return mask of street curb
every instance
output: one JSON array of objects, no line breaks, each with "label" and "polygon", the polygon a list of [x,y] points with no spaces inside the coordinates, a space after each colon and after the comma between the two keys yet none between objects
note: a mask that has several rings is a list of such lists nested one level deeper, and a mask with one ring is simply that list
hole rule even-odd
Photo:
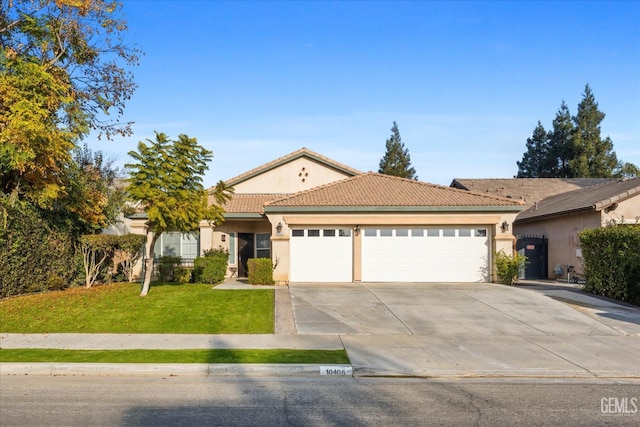
[{"label": "street curb", "polygon": [[183,377],[316,377],[371,378],[377,377],[396,378],[418,378],[438,380],[445,379],[503,379],[586,380],[607,380],[640,381],[640,376],[626,374],[622,372],[593,372],[557,371],[553,372],[534,370],[528,372],[518,371],[459,371],[451,370],[409,371],[403,372],[364,368],[354,368],[349,364],[331,365],[305,364],[176,364],[104,363],[26,363],[13,362],[0,364],[0,376],[18,375],[47,376],[101,376],[116,377],[120,376]]},{"label": "street curb", "polygon": [[318,376],[352,376],[350,375],[330,375],[322,374],[322,368],[328,366],[337,371],[346,369],[352,371],[351,365],[286,364],[140,364],[118,363],[12,363],[0,363],[0,375],[69,376],[79,375],[86,376],[196,376],[200,377],[217,376]]}]

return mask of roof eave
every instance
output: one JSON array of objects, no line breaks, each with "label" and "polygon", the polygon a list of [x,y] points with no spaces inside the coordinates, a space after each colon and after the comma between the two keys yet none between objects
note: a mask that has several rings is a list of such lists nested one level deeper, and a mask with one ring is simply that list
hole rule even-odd
[{"label": "roof eave", "polygon": [[134,213],[129,215],[125,215],[125,218],[130,219],[147,219],[148,217],[148,215],[144,212],[142,213]]},{"label": "roof eave", "polygon": [[595,208],[595,206],[588,206],[575,209],[560,211],[562,212],[555,212],[544,214],[536,215],[531,217],[521,218],[516,218],[514,224],[529,222],[533,222],[533,221],[550,219],[551,218],[565,216],[573,214],[600,210]]},{"label": "roof eave", "polygon": [[264,219],[266,215],[259,213],[229,213],[225,212],[224,214],[224,218],[227,219]]},{"label": "roof eave", "polygon": [[626,200],[630,198],[639,194],[640,192],[640,187],[636,187],[628,190],[619,194],[617,194],[606,199],[601,201],[599,201],[594,204],[594,208],[597,210],[601,210],[606,209],[613,205]]},{"label": "roof eave", "polygon": [[317,212],[345,212],[349,213],[356,212],[453,212],[518,212],[522,210],[523,206],[287,206],[283,207],[273,206],[265,206],[265,213],[286,212],[298,212],[302,213]]}]

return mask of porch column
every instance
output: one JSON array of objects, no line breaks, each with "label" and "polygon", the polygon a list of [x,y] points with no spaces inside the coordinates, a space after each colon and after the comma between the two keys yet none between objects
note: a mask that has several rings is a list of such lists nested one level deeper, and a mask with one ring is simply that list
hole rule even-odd
[{"label": "porch column", "polygon": [[278,284],[288,284],[289,280],[290,262],[290,248],[289,250],[290,233],[288,225],[286,224],[281,215],[266,215],[271,224],[272,260],[275,267],[273,274],[274,281]]}]

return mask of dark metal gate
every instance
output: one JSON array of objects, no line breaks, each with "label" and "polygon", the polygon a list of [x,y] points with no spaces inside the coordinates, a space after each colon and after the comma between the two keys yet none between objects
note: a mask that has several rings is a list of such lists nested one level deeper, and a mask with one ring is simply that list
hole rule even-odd
[{"label": "dark metal gate", "polygon": [[527,257],[527,261],[524,270],[524,275],[520,274],[522,279],[548,279],[548,240],[543,236],[518,236],[517,239],[516,248],[518,253]]}]

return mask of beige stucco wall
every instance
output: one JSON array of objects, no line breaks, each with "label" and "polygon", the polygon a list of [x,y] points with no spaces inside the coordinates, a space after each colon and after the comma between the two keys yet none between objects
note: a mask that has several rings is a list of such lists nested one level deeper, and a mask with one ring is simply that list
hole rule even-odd
[{"label": "beige stucco wall", "polygon": [[237,194],[257,193],[293,193],[305,190],[352,176],[343,172],[330,168],[323,164],[308,158],[303,157],[284,164],[238,184],[234,185],[234,189]]},{"label": "beige stucco wall", "polygon": [[616,205],[602,211],[603,226],[612,221],[619,223],[625,222],[626,223],[633,223],[640,222],[640,195],[637,195],[621,202]]},{"label": "beige stucco wall", "polygon": [[601,226],[601,218],[599,212],[592,211],[590,212],[551,218],[547,220],[533,222],[520,224],[515,224],[514,234],[519,235],[544,235],[548,240],[548,277],[554,279],[556,276],[554,272],[555,265],[561,265],[566,275],[566,265],[573,265],[577,272],[582,272],[582,262],[578,252],[579,246],[579,240],[578,236],[579,232],[586,228],[597,228]]},{"label": "beige stucco wall", "polygon": [[619,223],[623,221],[630,223],[635,223],[636,217],[640,216],[640,195],[621,202],[613,209],[609,208],[601,211],[592,211],[560,216],[538,221],[515,224],[514,235],[544,235],[548,240],[548,278],[556,278],[554,269],[557,264],[563,266],[563,275],[566,274],[566,265],[573,265],[578,273],[582,273],[582,259],[579,250],[579,233],[586,228],[598,228],[606,225],[613,220]]},{"label": "beige stucco wall", "polygon": [[[502,250],[509,254],[513,254],[515,239],[511,231],[517,213],[408,213],[404,214],[390,213],[368,214],[355,213],[333,214],[285,214],[269,214],[268,217],[273,227],[272,232],[272,258],[278,263],[274,273],[274,280],[280,283],[287,283],[289,278],[290,263],[289,250],[289,242],[290,228],[294,227],[329,226],[342,226],[353,230],[353,273],[354,281],[360,281],[362,276],[361,255],[361,234],[355,232],[357,225],[362,229],[371,226],[385,225],[394,226],[458,225],[481,226],[489,228],[491,246],[489,250],[490,264],[493,265],[492,254],[497,251]],[[281,222],[283,227],[281,236],[276,236],[275,226]],[[503,232],[500,226],[505,220],[509,225],[509,231]],[[495,271],[492,267],[491,279],[496,280]]]},{"label": "beige stucco wall", "polygon": [[[508,253],[513,253],[514,238],[511,232],[516,213],[409,213],[399,214],[395,213],[363,214],[357,212],[340,214],[269,214],[267,219],[229,219],[217,227],[213,227],[203,220],[200,225],[200,250],[201,254],[206,250],[220,247],[230,250],[230,232],[241,233],[270,233],[272,244],[272,258],[276,267],[274,271],[274,279],[279,284],[288,283],[290,267],[289,240],[290,226],[298,227],[324,225],[334,226],[338,225],[353,229],[354,248],[353,261],[354,268],[353,275],[355,281],[361,280],[361,236],[355,233],[356,226],[364,227],[382,225],[398,226],[413,225],[455,225],[484,226],[488,228],[491,238],[490,258],[495,251],[503,250]],[[130,225],[132,232],[140,234],[146,234],[145,220],[133,220]],[[503,233],[500,226],[504,220],[509,224],[509,231]],[[282,223],[282,229],[279,235],[276,226]],[[140,275],[141,263],[136,268],[136,274]],[[151,235],[146,248],[148,254]],[[237,267],[237,263],[233,263],[228,267]],[[230,269],[226,275],[232,275]],[[495,276],[492,271],[492,277],[495,281]]]}]

